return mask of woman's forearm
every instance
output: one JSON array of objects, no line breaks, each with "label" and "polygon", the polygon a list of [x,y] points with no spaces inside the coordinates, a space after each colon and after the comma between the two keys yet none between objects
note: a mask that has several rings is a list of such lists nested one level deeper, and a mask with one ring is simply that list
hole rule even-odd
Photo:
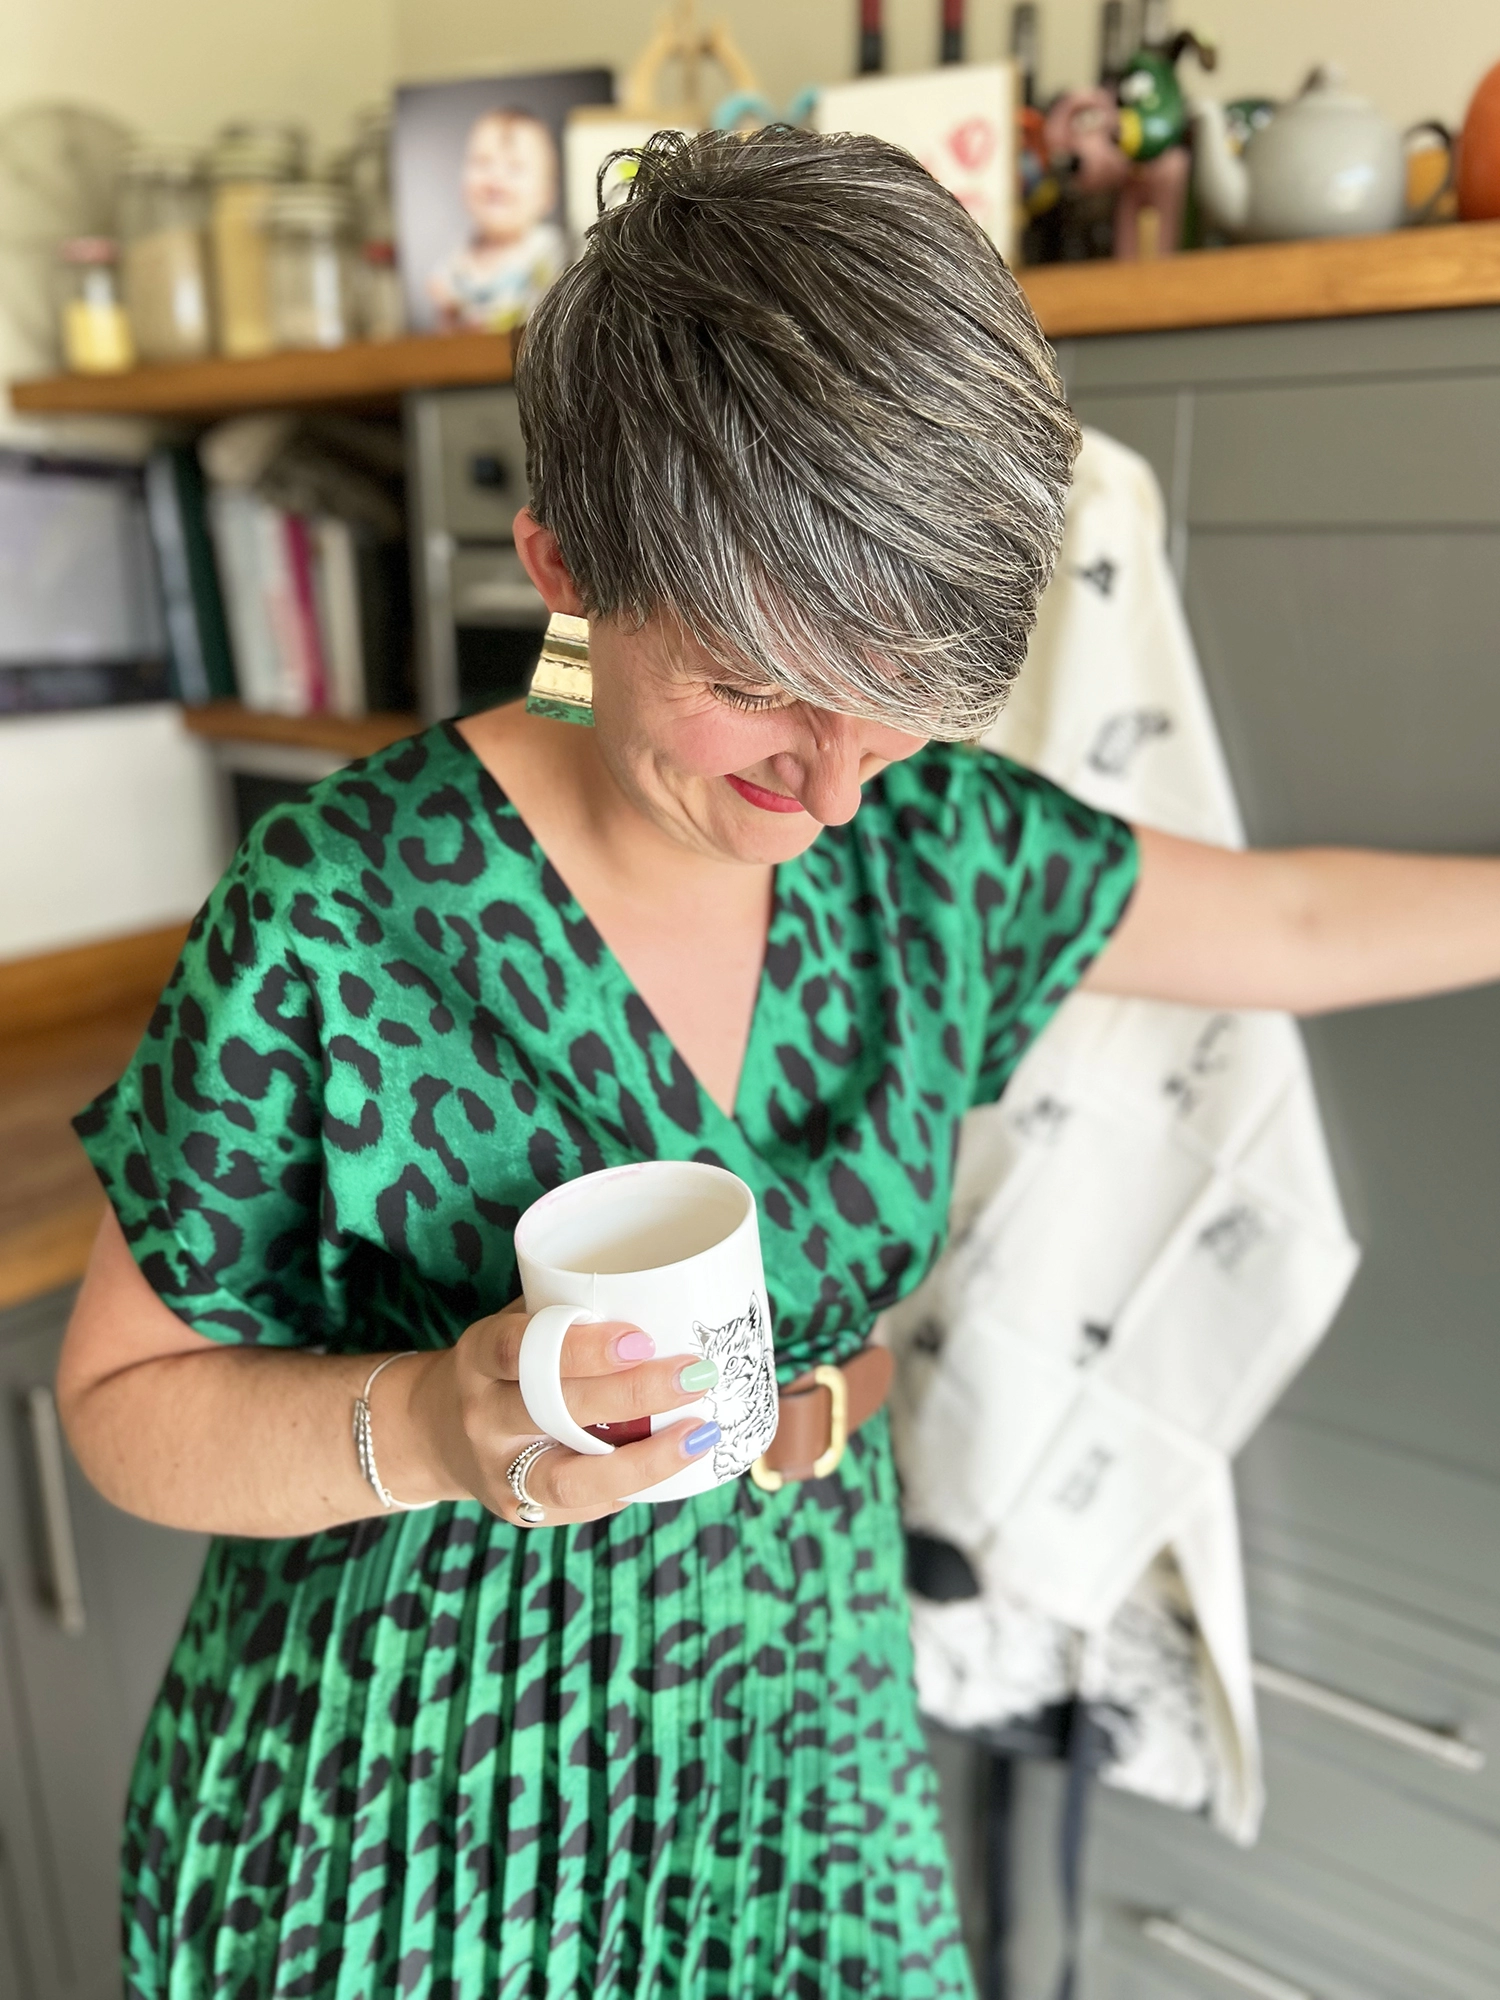
[{"label": "woman's forearm", "polygon": [[[64,1344],[57,1375],[59,1412],[76,1456],[94,1486],[122,1509],[172,1527],[252,1537],[300,1536],[386,1511],[362,1470],[353,1434],[354,1406],[382,1355],[339,1355],[220,1345],[187,1326],[159,1299],[136,1265],[113,1213],[105,1213]],[[520,1300],[471,1324],[453,1347],[395,1356],[374,1382],[369,1399],[377,1467],[384,1488],[402,1503],[472,1499],[514,1521],[519,1500],[508,1475],[518,1453],[539,1436],[518,1387],[520,1347],[527,1316]],[[656,1418],[651,1434],[597,1456],[550,1448],[529,1476],[529,1495],[552,1525],[601,1518],[668,1477],[716,1442],[717,1427],[675,1415],[698,1402],[705,1384],[678,1356],[657,1357],[644,1332],[619,1322],[589,1320],[569,1332],[561,1363],[570,1409],[589,1426]]]},{"label": "woman's forearm", "polygon": [[1131,908],[1086,983],[1095,991],[1218,1007],[1282,1009],[1306,1015],[1422,995],[1500,980],[1500,859],[1387,854],[1362,850],[1308,849],[1246,853],[1207,847],[1142,829],[1140,881]]},{"label": "woman's forearm", "polygon": [[[229,1347],[163,1357],[129,1366],[63,1401],[70,1442],[86,1474],[104,1496],[123,1509],[168,1526],[253,1537],[298,1536],[386,1511],[360,1470],[352,1432],[353,1405],[378,1357],[336,1357]],[[371,1394],[373,1426],[381,1479],[398,1498],[415,1501],[447,1497],[408,1448],[410,1395],[418,1375],[440,1357],[424,1355],[402,1360],[382,1373]]]}]

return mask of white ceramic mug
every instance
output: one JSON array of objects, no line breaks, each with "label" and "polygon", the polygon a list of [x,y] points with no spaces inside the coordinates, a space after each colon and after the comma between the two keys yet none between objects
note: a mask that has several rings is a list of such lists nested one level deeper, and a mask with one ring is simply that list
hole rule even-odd
[{"label": "white ceramic mug", "polygon": [[690,1417],[718,1422],[722,1437],[709,1452],[635,1498],[668,1501],[707,1491],[747,1471],[775,1435],[778,1413],[772,1337],[753,1192],[725,1169],[696,1162],[645,1162],[587,1174],[544,1195],[523,1214],[515,1230],[515,1247],[530,1321],[523,1337],[520,1366],[522,1397],[539,1430],[574,1449],[596,1454],[614,1449],[578,1426],[564,1403],[559,1359],[567,1328],[581,1320],[623,1320],[638,1326],[653,1338],[658,1356],[703,1355],[717,1363],[719,1382],[697,1402],[653,1418],[653,1431]]}]

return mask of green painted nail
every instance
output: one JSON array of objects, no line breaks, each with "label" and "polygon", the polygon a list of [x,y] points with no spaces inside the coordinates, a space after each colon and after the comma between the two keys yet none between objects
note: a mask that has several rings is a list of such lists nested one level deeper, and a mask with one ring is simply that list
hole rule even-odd
[{"label": "green painted nail", "polygon": [[720,1377],[718,1367],[711,1359],[703,1358],[691,1362],[678,1373],[677,1380],[678,1387],[683,1390],[696,1392],[705,1390],[715,1385]]}]

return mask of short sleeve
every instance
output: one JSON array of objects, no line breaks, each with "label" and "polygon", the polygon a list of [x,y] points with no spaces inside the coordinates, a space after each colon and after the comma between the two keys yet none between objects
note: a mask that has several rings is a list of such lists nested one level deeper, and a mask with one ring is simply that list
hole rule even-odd
[{"label": "short sleeve", "polygon": [[984,1012],[974,1070],[973,1103],[995,1102],[1029,1046],[1089,970],[1125,914],[1139,873],[1137,845],[1132,829],[1116,816],[1086,804],[1040,776],[991,753],[976,753],[975,823],[966,839],[981,951],[980,1004]]},{"label": "short sleeve", "polygon": [[124,1075],[73,1121],[146,1279],[169,1308],[202,1335],[233,1344],[319,1345],[326,1331],[319,1263],[322,1068],[317,987],[293,947],[297,935],[283,920],[283,904],[292,900],[275,847],[306,843],[294,815],[282,813],[252,832],[197,918],[140,1046]]}]

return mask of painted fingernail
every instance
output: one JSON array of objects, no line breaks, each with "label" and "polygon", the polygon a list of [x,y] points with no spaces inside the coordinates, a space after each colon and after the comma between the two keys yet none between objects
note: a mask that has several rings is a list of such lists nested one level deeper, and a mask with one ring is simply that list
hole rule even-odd
[{"label": "painted fingernail", "polygon": [[631,1330],[619,1336],[614,1343],[614,1351],[617,1359],[631,1363],[647,1360],[653,1357],[656,1351],[654,1340],[642,1330]]},{"label": "painted fingernail", "polygon": [[715,1422],[709,1421],[697,1427],[687,1435],[683,1442],[683,1449],[686,1456],[693,1457],[701,1455],[710,1449],[719,1441],[721,1434],[720,1426]]},{"label": "painted fingernail", "polygon": [[719,1379],[719,1369],[712,1359],[702,1358],[689,1363],[678,1372],[676,1379],[677,1386],[681,1391],[698,1392],[714,1386]]}]

